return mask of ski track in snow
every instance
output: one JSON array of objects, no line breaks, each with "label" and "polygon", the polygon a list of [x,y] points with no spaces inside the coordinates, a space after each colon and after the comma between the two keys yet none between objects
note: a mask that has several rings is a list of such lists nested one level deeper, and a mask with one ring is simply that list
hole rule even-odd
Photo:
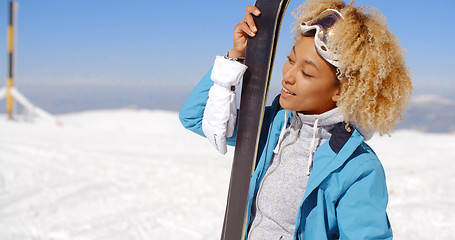
[{"label": "ski track in snow", "polygon": [[[227,155],[222,156],[203,138],[183,129],[179,123],[177,113],[161,111],[131,110],[109,110],[77,113],[58,116],[65,124],[61,127],[44,122],[26,123],[8,122],[3,115],[0,120],[0,240],[81,240],[104,239],[114,240],[157,239],[219,239],[224,213],[233,149],[229,147]],[[374,137],[369,143],[379,156],[385,167],[390,195],[388,211],[396,239],[449,239],[454,235],[455,215],[455,178],[453,173],[455,156],[455,136],[447,134],[426,134],[402,129],[390,137]]]}]

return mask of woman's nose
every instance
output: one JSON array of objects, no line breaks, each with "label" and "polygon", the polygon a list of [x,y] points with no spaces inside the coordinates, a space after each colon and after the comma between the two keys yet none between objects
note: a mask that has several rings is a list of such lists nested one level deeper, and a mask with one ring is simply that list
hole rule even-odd
[{"label": "woman's nose", "polygon": [[283,81],[284,81],[288,84],[294,84],[296,79],[295,78],[295,68],[291,66],[291,67],[283,69]]}]

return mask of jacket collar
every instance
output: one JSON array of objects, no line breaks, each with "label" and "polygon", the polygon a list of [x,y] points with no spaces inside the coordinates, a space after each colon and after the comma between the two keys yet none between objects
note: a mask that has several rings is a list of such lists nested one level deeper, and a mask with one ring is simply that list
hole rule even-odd
[{"label": "jacket collar", "polygon": [[334,130],[330,139],[327,141],[316,150],[314,157],[313,170],[311,174],[305,191],[304,200],[308,197],[309,194],[321,184],[328,175],[343,165],[350,157],[362,142],[363,142],[364,138],[358,130],[351,126],[351,132],[348,132],[345,128],[345,123],[340,123]]},{"label": "jacket collar", "polygon": [[[346,123],[341,121],[333,130],[331,137],[315,151],[313,167],[305,192],[304,201],[312,191],[317,188],[328,175],[343,165],[363,141],[371,138],[372,133],[365,131],[357,124],[350,125],[351,131],[346,130]],[[274,100],[272,105],[273,115],[276,115],[280,110],[285,111],[279,104],[279,100],[280,94]],[[279,124],[277,126],[276,136],[274,138],[277,142],[280,134],[279,129],[285,128],[284,123],[284,118],[278,117]],[[293,117],[293,113],[291,112],[288,117],[288,122]]]}]

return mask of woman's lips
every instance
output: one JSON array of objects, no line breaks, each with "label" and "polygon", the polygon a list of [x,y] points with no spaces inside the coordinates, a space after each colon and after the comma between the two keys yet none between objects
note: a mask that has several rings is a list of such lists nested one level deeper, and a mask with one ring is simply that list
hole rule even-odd
[{"label": "woman's lips", "polygon": [[283,87],[281,91],[283,95],[284,94],[291,95],[296,95],[296,94],[292,92],[284,87]]}]

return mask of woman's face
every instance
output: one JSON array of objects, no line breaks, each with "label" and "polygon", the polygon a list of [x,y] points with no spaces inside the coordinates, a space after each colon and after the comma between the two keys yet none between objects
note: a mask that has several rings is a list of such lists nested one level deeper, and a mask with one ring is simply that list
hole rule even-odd
[{"label": "woman's face", "polygon": [[302,37],[293,48],[288,60],[283,67],[283,78],[282,83],[283,87],[281,91],[280,104],[284,109],[291,110],[307,114],[320,114],[330,110],[336,107],[336,103],[339,97],[340,88],[336,76],[336,69],[326,61],[317,53],[313,37]]}]

